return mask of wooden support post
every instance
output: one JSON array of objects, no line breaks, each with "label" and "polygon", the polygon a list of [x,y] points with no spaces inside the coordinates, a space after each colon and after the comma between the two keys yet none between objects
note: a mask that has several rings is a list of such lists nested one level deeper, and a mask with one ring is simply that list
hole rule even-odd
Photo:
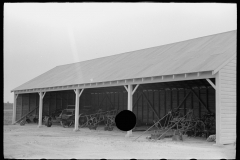
[{"label": "wooden support post", "polygon": [[18,94],[15,94],[14,92],[14,96],[13,109],[13,113],[12,120],[12,124],[14,124],[16,120],[16,106]]},{"label": "wooden support post", "polygon": [[78,130],[79,122],[79,97],[80,99],[79,94],[79,89],[74,90],[75,92],[75,120],[74,127],[74,131],[78,131],[79,129]]},{"label": "wooden support post", "polygon": [[43,105],[43,99],[46,92],[45,93],[43,92],[39,92],[39,116],[38,123],[38,127],[41,127],[42,125],[42,119]]},{"label": "wooden support post", "polygon": [[221,111],[221,107],[220,92],[221,91],[220,78],[219,72],[216,73],[215,84],[216,84],[215,93],[216,94],[215,99],[216,102],[215,107],[216,123],[216,144],[219,145],[221,144],[221,135],[222,137],[221,128],[221,114],[220,116]]},{"label": "wooden support post", "polygon": [[[128,110],[131,111],[132,111],[132,98],[133,100],[132,96],[133,98],[132,91],[132,86],[133,85],[129,84],[127,89],[128,95]],[[128,137],[132,135],[132,130],[128,131],[127,132],[126,137]]]}]

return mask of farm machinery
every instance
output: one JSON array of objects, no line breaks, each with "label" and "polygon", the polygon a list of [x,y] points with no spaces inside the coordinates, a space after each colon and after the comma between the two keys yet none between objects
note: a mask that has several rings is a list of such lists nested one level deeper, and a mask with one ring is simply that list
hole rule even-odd
[{"label": "farm machinery", "polygon": [[[181,108],[177,108],[179,109],[169,111],[167,114],[157,121],[154,121],[154,124],[144,132],[144,133],[154,127],[156,128],[151,135],[151,136],[147,137],[147,139],[159,140],[164,138],[167,137],[172,137],[173,140],[183,140],[183,137],[192,136],[194,137],[199,136],[199,137],[208,136],[210,131],[208,130],[212,129],[215,124],[215,119],[213,114],[208,113],[203,116],[203,118],[195,118],[193,115],[193,110],[189,108],[187,112],[184,116],[183,112],[181,112]],[[135,140],[137,139],[142,135],[138,136]]]},{"label": "farm machinery", "polygon": [[[115,117],[117,113],[117,111],[116,109],[112,109],[105,111],[101,109],[99,109],[97,110],[90,106],[84,106],[82,110],[80,110],[79,119],[79,127],[87,127],[90,129],[95,129],[99,126],[98,125],[102,123],[105,124],[104,130],[113,130],[113,127],[115,123]],[[58,116],[54,117],[59,120],[61,125],[66,128],[67,127],[69,127],[73,125],[75,121],[75,109],[66,108],[68,109],[64,109]]]}]

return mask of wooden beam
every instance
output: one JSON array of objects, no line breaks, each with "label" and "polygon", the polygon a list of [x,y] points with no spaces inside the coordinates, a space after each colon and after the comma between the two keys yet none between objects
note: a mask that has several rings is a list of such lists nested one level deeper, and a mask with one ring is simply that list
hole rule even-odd
[{"label": "wooden beam", "polygon": [[[80,93],[79,96],[79,98],[82,94],[84,90],[84,88],[83,88]],[[76,92],[75,91],[75,93],[76,93]]]},{"label": "wooden beam", "polygon": [[216,87],[213,83],[209,78],[206,79],[215,90],[216,88]]},{"label": "wooden beam", "polygon": [[210,114],[211,112],[202,101],[197,95],[193,89],[191,89],[191,91],[197,98],[202,105],[207,109]]},{"label": "wooden beam", "polygon": [[46,92],[43,92],[42,98],[44,98]]},{"label": "wooden beam", "polygon": [[132,92],[132,96],[134,94],[137,89],[139,85],[138,83]]},{"label": "wooden beam", "polygon": [[128,93],[128,89],[124,84],[124,87]]}]

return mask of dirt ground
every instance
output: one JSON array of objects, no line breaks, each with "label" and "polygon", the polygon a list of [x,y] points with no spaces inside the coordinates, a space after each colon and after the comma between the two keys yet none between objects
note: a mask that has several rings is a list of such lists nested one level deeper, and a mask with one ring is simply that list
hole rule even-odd
[{"label": "dirt ground", "polygon": [[52,158],[56,159],[85,158],[89,158],[98,159],[103,158],[110,159],[121,158],[128,159],[132,158],[141,159],[139,158],[148,159],[162,158],[171,159],[188,159],[192,158],[201,159],[222,159],[220,158],[230,159],[235,158],[236,151],[235,146],[231,145],[218,146],[214,145],[214,142],[207,142],[200,138],[188,138],[182,142],[178,141],[174,141],[170,138],[166,138],[162,140],[154,141],[147,140],[146,138],[149,134],[148,132],[136,141],[132,141],[143,132],[133,132],[133,137],[125,137],[126,132],[121,131],[116,128],[112,131],[104,131],[102,127],[97,128],[97,130],[90,130],[87,128],[82,128],[78,131],[74,133],[73,128],[64,128],[58,125],[53,125],[50,127],[43,126],[38,128],[36,124],[27,124],[24,126],[16,125],[4,125],[4,157],[7,158],[36,159],[45,158],[47,159]]}]

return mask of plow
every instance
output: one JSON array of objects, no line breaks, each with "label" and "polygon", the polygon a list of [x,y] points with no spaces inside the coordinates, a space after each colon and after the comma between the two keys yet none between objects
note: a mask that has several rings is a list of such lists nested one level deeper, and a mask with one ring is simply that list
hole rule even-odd
[{"label": "plow", "polygon": [[178,108],[178,109],[174,111],[172,110],[167,113],[167,114],[157,121],[154,121],[154,124],[150,127],[141,135],[134,140],[136,140],[140,137],[146,132],[150,130],[150,129],[154,127],[156,128],[151,135],[147,137],[147,139],[158,140],[162,139],[166,137],[172,137],[172,140],[183,140],[183,137],[191,136],[195,137],[197,136],[201,137],[206,136],[208,135],[208,131],[209,125],[211,126],[213,125],[209,123],[215,120],[207,118],[209,119],[204,118],[207,116],[202,116],[205,117],[201,119],[193,117],[193,111],[192,109],[188,109],[187,113],[184,115],[180,112],[182,108]]}]

